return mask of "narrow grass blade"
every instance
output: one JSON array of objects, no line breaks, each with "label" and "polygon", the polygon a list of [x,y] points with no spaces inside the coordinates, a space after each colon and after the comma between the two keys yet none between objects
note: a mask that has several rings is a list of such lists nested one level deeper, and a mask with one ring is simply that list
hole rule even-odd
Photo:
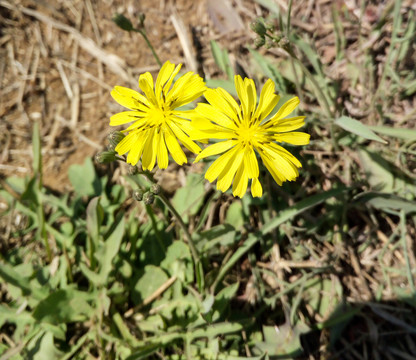
[{"label": "narrow grass blade", "polygon": [[416,130],[404,128],[395,128],[387,126],[368,126],[368,128],[380,134],[387,136],[394,137],[405,140],[414,141],[416,140]]},{"label": "narrow grass blade", "polygon": [[343,116],[335,120],[336,124],[345,130],[349,132],[360,136],[366,139],[377,141],[386,144],[388,142],[381,138],[377,135],[368,127],[359,121],[346,116]]},{"label": "narrow grass blade", "polygon": [[222,279],[228,272],[244,254],[248,252],[252,246],[253,247],[260,239],[260,237],[253,234],[250,234],[248,238],[241,247],[240,246],[237,250],[228,261],[226,264],[224,264],[219,273],[213,285],[212,284],[211,292],[214,293],[217,286]]},{"label": "narrow grass blade", "polygon": [[274,218],[263,226],[261,230],[261,234],[265,235],[283,223],[289,220],[298,215],[304,211],[321,203],[332,197],[337,196],[346,191],[346,188],[338,188],[340,189],[335,189],[322,193],[311,196],[301,201],[288,209],[282,211]]}]

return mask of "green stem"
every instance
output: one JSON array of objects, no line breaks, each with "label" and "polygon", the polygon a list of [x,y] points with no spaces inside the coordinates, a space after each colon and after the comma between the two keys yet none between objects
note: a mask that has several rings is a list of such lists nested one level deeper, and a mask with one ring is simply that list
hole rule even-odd
[{"label": "green stem", "polygon": [[[166,196],[162,193],[157,195],[164,204],[176,219],[178,224],[182,230],[186,239],[188,243],[193,257],[195,262],[195,267],[197,267],[197,263],[201,261],[197,250],[194,244],[191,236],[189,232],[187,227],[183,221],[181,216],[179,214]],[[157,184],[153,177],[153,174],[147,171],[140,173],[145,176],[146,176],[148,180],[154,184]]]},{"label": "green stem", "polygon": [[[314,86],[317,92],[317,97],[318,101],[324,109],[328,118],[332,119],[334,117],[327,99],[325,95],[321,89],[317,81],[303,63],[298,59],[296,55],[291,48],[290,44],[287,46],[283,46],[282,49],[286,51],[289,56],[294,60],[295,60],[305,74],[310,80]],[[274,36],[267,33],[264,35],[273,40],[277,40],[278,39]],[[279,37],[277,43],[282,39]]]},{"label": "green stem", "polygon": [[147,45],[150,49],[151,50],[154,57],[159,66],[162,67],[162,64],[157,54],[156,53],[154,48],[148,38],[145,31],[139,29],[135,29],[133,30],[141,34],[144,39],[145,40]]},{"label": "green stem", "polygon": [[159,194],[158,196],[165,205],[173,215],[176,219],[183,232],[188,243],[193,257],[196,263],[200,261],[200,258],[197,250],[194,244],[191,236],[186,226],[178,212],[176,210],[171,203],[165,196],[164,194]]},{"label": "green stem", "polygon": [[166,252],[166,248],[163,242],[162,238],[158,229],[156,219],[152,210],[150,206],[148,205],[146,205],[146,211],[151,220],[153,229],[158,242],[161,249],[165,254]]},{"label": "green stem", "polygon": [[332,110],[331,112],[330,106],[325,95],[321,89],[318,83],[311,73],[310,72],[305,66],[296,56],[292,51],[293,50],[287,50],[288,54],[299,64],[306,76],[310,79],[314,86],[318,94],[318,100],[320,99],[322,103],[322,105],[329,119],[333,118]]}]

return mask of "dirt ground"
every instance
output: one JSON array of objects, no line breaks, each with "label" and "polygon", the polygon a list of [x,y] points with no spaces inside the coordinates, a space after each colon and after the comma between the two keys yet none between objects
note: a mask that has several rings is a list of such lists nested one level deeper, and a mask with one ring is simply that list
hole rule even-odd
[{"label": "dirt ground", "polygon": [[[140,13],[146,14],[145,26],[149,37],[163,63],[167,60],[184,63],[186,68],[194,71],[207,78],[217,78],[223,76],[215,64],[210,49],[210,41],[214,39],[227,49],[236,66],[250,75],[251,68],[246,59],[247,45],[252,45],[255,35],[250,29],[250,23],[258,16],[268,17],[269,10],[253,0],[158,0],[99,0],[0,0],[0,21],[2,25],[0,36],[0,93],[0,174],[7,176],[14,174],[25,175],[31,172],[31,141],[33,122],[40,122],[43,145],[45,186],[57,191],[70,190],[66,172],[71,164],[82,163],[85,157],[93,155],[105,147],[105,137],[112,130],[108,125],[110,116],[122,108],[109,96],[113,86],[122,85],[137,88],[138,75],[147,71],[157,74],[158,66],[140,34],[126,32],[118,28],[111,19],[115,13],[125,14],[137,27]],[[366,118],[370,125],[376,121],[368,112],[371,89],[351,85],[344,75],[349,69],[343,62],[334,62],[336,50],[331,8],[335,6],[353,16],[359,16],[360,1],[319,1],[293,2],[293,24],[315,39],[315,46],[329,70],[326,76],[341,83],[339,100],[350,114],[358,118]],[[374,47],[373,51],[380,52],[380,64],[385,57],[384,49],[389,45],[388,37],[370,38],[364,45],[357,41],[357,28],[346,26],[345,31],[350,42],[349,56],[359,57],[366,48]],[[361,17],[361,32],[365,33],[386,12],[391,11],[393,2],[382,2],[378,4],[369,4]],[[409,126],[415,104],[407,100],[395,102],[388,112],[398,115],[397,120],[402,127]],[[287,11],[287,2],[282,0],[266,2]],[[411,1],[404,1],[403,8],[414,6]],[[271,55],[281,56],[278,50],[270,50]],[[375,76],[379,76],[380,69],[374,69]],[[310,106],[304,101],[304,109]]]},{"label": "dirt ground", "polygon": [[69,191],[67,172],[69,165],[83,162],[85,156],[92,156],[105,147],[105,137],[112,130],[108,125],[110,116],[122,108],[111,99],[110,92],[113,86],[120,85],[137,88],[138,75],[147,71],[157,74],[158,66],[140,34],[124,32],[113,23],[112,18],[115,13],[125,14],[137,27],[140,12],[146,14],[146,31],[162,62],[169,60],[175,63],[184,63],[187,69],[195,71],[205,76],[215,76],[217,69],[210,54],[209,41],[213,39],[228,43],[231,51],[238,50],[241,44],[250,40],[249,24],[260,10],[259,5],[248,1],[238,1],[233,5],[224,1],[185,0],[171,1],[95,0],[55,1],[10,1],[0,0],[1,35],[0,40],[0,71],[1,85],[0,108],[0,171],[5,177],[13,174],[24,175],[31,172],[31,141],[33,122],[38,121],[41,126],[44,162],[44,184],[55,191]]}]

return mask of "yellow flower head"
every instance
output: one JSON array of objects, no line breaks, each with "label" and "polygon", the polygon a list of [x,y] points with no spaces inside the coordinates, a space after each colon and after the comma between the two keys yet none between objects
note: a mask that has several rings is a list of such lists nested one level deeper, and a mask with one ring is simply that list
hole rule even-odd
[{"label": "yellow flower head", "polygon": [[287,180],[292,181],[299,175],[297,168],[301,167],[299,160],[275,142],[284,142],[296,145],[305,145],[309,143],[309,134],[292,131],[304,125],[304,116],[285,118],[299,105],[299,99],[295,97],[286,102],[271,119],[265,120],[278,103],[280,97],[274,93],[275,87],[273,81],[269,79],[262,89],[258,105],[255,84],[253,80],[236,76],[235,85],[241,104],[239,106],[230,94],[221,88],[207,90],[204,94],[209,104],[198,104],[196,114],[191,123],[193,127],[192,138],[196,140],[218,139],[222,140],[207,147],[196,157],[195,162],[212,155],[223,154],[216,159],[206,172],[205,178],[212,183],[217,178],[217,189],[226,192],[232,184],[233,195],[242,198],[246,192],[249,179],[251,179],[251,192],[254,198],[262,196],[263,191],[259,179],[259,168],[255,149],[260,156],[264,164],[278,185]]},{"label": "yellow flower head", "polygon": [[192,72],[188,72],[182,76],[172,85],[174,79],[181,68],[181,64],[176,66],[168,61],[162,66],[155,84],[149,71],[139,77],[139,86],[144,95],[134,90],[119,86],[114,87],[111,93],[112,97],[121,105],[131,110],[113,115],[110,120],[110,126],[116,126],[133,122],[124,132],[129,134],[114,148],[121,156],[128,152],[127,162],[135,166],[142,157],[142,169],[147,170],[153,170],[157,159],[158,167],[164,170],[168,165],[168,152],[179,165],[186,163],[187,159],[178,141],[178,138],[183,145],[193,153],[198,153],[202,150],[189,136],[190,126],[189,111],[175,109],[191,102],[203,94],[206,89],[205,84],[200,76]]}]

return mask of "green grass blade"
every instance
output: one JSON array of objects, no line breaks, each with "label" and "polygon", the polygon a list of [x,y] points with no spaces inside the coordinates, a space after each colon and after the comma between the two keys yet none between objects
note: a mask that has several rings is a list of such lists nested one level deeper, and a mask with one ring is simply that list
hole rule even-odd
[{"label": "green grass blade", "polygon": [[261,230],[261,234],[265,235],[283,223],[291,219],[300,214],[306,210],[319,204],[323,202],[332,197],[336,197],[347,190],[344,188],[338,188],[340,189],[335,189],[322,193],[311,196],[299,202],[293,206],[288,209],[282,211],[274,218],[263,226]]},{"label": "green grass blade", "polygon": [[335,120],[335,123],[340,127],[349,132],[360,136],[366,139],[377,141],[386,144],[387,142],[374,133],[371,129],[359,121],[346,116],[342,116]]}]

